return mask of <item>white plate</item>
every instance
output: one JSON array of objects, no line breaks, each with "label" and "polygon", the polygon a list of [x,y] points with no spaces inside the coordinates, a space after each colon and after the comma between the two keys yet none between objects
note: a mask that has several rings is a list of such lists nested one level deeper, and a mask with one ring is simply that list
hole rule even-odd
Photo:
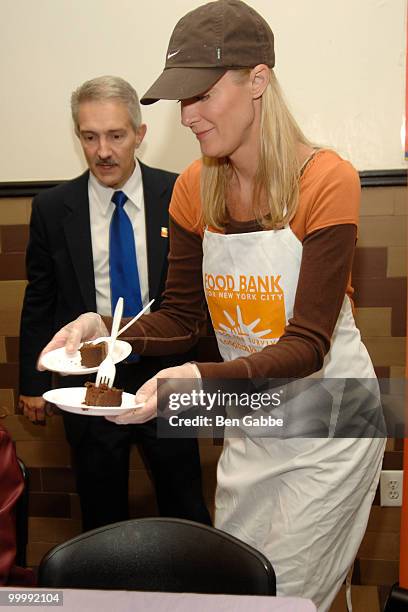
[{"label": "white plate", "polygon": [[122,395],[122,403],[120,407],[93,407],[84,405],[83,402],[85,398],[86,387],[74,387],[72,388],[61,388],[50,390],[43,394],[44,399],[49,402],[55,404],[61,409],[68,412],[89,416],[113,416],[121,414],[129,410],[142,406],[144,404],[135,404],[135,395],[124,392]]},{"label": "white plate", "polygon": [[[46,353],[41,359],[41,365],[48,370],[58,372],[62,374],[78,375],[94,373],[98,371],[98,366],[90,368],[81,365],[81,359],[79,351],[72,356],[67,355],[64,347]],[[132,351],[132,347],[128,342],[117,340],[114,347],[113,354],[113,360],[115,364],[126,359]],[[100,338],[96,341],[105,341],[109,342],[110,338]]]}]

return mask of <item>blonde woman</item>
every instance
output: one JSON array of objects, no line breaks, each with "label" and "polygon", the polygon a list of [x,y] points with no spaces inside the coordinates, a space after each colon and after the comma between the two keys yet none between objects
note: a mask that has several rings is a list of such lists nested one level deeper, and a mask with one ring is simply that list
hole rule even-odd
[{"label": "blonde woman", "polygon": [[[164,303],[160,311],[142,318],[129,332],[137,352],[149,354],[182,351],[195,342],[208,304],[223,363],[189,363],[163,371],[139,390],[135,400],[145,402],[144,407],[116,418],[117,423],[140,423],[157,415],[156,377],[209,379],[302,378],[312,375],[326,380],[367,379],[375,377],[371,361],[355,326],[351,306],[350,274],[356,238],[360,195],[359,177],[353,167],[332,151],[314,149],[294,121],[284,101],[272,69],[275,64],[273,31],[259,14],[240,0],[217,0],[191,11],[177,23],[169,43],[165,70],[141,100],[145,105],[161,99],[180,100],[182,124],[190,129],[201,145],[202,159],[193,163],[177,180],[171,205],[171,242],[170,265]],[[278,594],[311,597],[321,611],[328,610],[355,557],[362,538],[378,480],[384,446],[382,438],[297,438],[279,439],[254,435],[229,438],[227,433],[217,472],[216,525],[261,550],[269,557],[276,571]],[[76,349],[79,338],[91,338],[101,333],[99,317],[91,314],[62,330],[50,348],[65,342],[70,350]]]}]

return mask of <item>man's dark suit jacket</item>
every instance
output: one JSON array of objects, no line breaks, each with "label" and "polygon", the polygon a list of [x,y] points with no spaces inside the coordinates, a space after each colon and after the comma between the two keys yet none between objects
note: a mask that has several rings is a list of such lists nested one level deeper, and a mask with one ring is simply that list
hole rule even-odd
[{"label": "man's dark suit jacket", "polygon": [[[51,372],[37,372],[36,363],[40,352],[58,329],[87,311],[96,311],[96,300],[91,237],[88,191],[88,171],[81,176],[42,193],[34,198],[30,226],[30,238],[26,256],[28,281],[21,317],[20,344],[20,393],[29,396],[39,396],[52,387]],[[149,284],[150,299],[156,299],[152,309],[157,309],[160,304],[160,296],[164,288],[167,270],[168,238],[162,235],[161,227],[168,228],[168,209],[176,174],[148,167],[140,162],[144,194]],[[145,380],[161,369],[177,361],[170,362],[159,358],[142,358],[141,363],[134,366],[139,373],[144,370]],[[70,443],[81,434],[87,419],[63,414]],[[78,377],[68,383],[68,377],[63,377],[63,387],[81,384]],[[179,363],[189,359],[184,356]],[[67,421],[72,425],[67,428]]]}]

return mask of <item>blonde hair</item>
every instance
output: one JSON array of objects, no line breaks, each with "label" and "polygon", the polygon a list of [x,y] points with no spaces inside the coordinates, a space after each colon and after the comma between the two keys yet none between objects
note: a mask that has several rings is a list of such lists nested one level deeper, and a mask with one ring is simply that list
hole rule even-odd
[{"label": "blonde hair", "polygon": [[[294,216],[298,204],[300,169],[297,151],[299,143],[311,146],[288,109],[274,71],[270,69],[270,81],[262,96],[259,161],[253,187],[253,208],[254,216],[263,229],[277,229],[286,225]],[[220,230],[225,226],[228,216],[226,198],[228,186],[232,170],[228,158],[210,158],[204,156],[201,178],[201,194],[203,205],[203,223]],[[251,69],[236,70],[238,80],[247,79]],[[261,210],[262,203],[266,202],[267,213]]]}]

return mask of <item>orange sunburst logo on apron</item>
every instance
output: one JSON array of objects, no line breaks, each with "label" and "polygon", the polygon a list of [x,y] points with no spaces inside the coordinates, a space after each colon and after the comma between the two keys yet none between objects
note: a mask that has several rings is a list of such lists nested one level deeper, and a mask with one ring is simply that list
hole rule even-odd
[{"label": "orange sunburst logo on apron", "polygon": [[286,321],[284,295],[281,284],[281,276],[225,275],[204,274],[204,282],[208,305],[215,331],[222,335],[230,335],[251,338],[251,344],[265,345],[278,340],[283,333]]}]

